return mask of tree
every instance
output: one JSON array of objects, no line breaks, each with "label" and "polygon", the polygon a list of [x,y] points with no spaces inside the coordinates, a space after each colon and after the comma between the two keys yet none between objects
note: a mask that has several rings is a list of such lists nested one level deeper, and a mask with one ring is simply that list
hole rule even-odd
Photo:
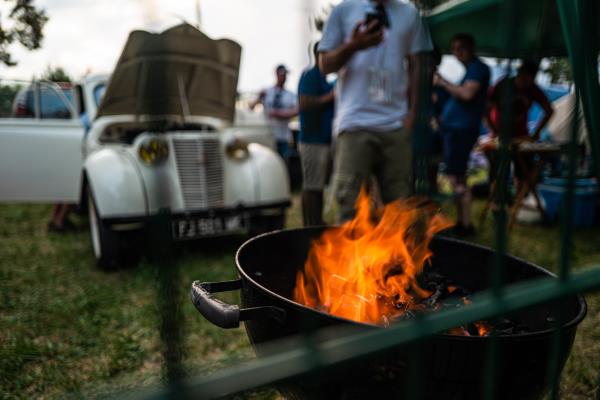
[{"label": "tree", "polygon": [[13,66],[17,64],[12,58],[8,48],[13,43],[18,42],[27,49],[32,50],[40,48],[43,37],[43,29],[48,19],[44,10],[39,9],[32,5],[33,0],[7,0],[5,1],[14,3],[8,16],[9,22],[2,21],[0,28],[0,62],[8,66]]},{"label": "tree", "polygon": [[40,79],[55,82],[72,82],[72,79],[64,69],[60,67],[53,68],[49,65],[46,70]]},{"label": "tree", "polygon": [[564,58],[550,58],[548,67],[544,69],[544,72],[550,75],[552,83],[569,83],[573,81],[572,70],[568,59]]},{"label": "tree", "polygon": [[0,118],[12,117],[13,104],[13,100],[17,94],[22,88],[22,86],[17,84],[0,84]]}]

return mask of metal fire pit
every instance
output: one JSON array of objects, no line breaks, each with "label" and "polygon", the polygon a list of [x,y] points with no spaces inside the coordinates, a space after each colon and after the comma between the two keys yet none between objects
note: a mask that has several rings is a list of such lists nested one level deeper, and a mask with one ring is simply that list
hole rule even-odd
[{"label": "metal fire pit", "polygon": [[[305,307],[291,300],[297,273],[303,266],[312,240],[320,235],[325,228],[306,228],[274,232],[256,237],[243,244],[237,252],[236,261],[240,279],[232,282],[204,283],[194,282],[192,289],[193,302],[202,315],[214,324],[223,328],[235,328],[243,320],[249,338],[259,356],[266,351],[266,343],[332,326],[353,327],[360,329],[385,329],[340,318]],[[289,399],[327,399],[402,398],[411,382],[407,381],[409,372],[409,346],[400,346],[384,354],[378,354],[368,359],[341,366],[323,376],[303,376],[283,383],[277,387]],[[496,338],[502,361],[496,383],[499,399],[541,399],[550,387],[547,376],[553,332],[552,326],[558,306],[556,302],[534,307],[506,316],[523,322],[532,329],[530,333],[500,336]],[[421,346],[421,363],[424,367],[422,395],[426,399],[481,399],[484,386],[483,371],[485,367],[489,337],[467,337],[439,334],[424,340]],[[474,292],[490,288],[490,266],[494,254],[491,249],[460,241],[439,237],[432,241],[431,248],[434,254],[432,264],[449,279]],[[575,336],[577,326],[585,316],[586,304],[582,296],[571,296],[561,300],[564,311],[559,362],[561,371],[569,355]],[[516,258],[507,256],[505,261],[505,277],[508,284],[553,275],[544,269]],[[211,293],[241,289],[241,308],[223,303],[213,297]]]}]

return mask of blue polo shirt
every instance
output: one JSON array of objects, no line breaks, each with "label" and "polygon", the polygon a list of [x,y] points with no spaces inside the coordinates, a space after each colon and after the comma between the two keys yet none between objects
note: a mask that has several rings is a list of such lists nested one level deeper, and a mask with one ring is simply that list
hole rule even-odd
[{"label": "blue polo shirt", "polygon": [[464,77],[461,82],[461,85],[468,81],[476,81],[480,83],[479,90],[473,99],[468,102],[461,101],[455,97],[450,97],[443,109],[441,119],[442,130],[467,131],[479,131],[481,120],[485,111],[487,95],[490,81],[490,68],[479,59],[475,57],[466,67],[466,72]]},{"label": "blue polo shirt", "polygon": [[[299,141],[303,143],[322,144],[329,144],[331,140],[334,111],[334,103],[332,102],[323,107],[313,108],[308,110],[300,111],[299,115],[300,119],[300,126]],[[333,90],[333,85],[329,84],[316,66],[303,72],[299,82],[298,95],[317,96],[325,95]]]}]

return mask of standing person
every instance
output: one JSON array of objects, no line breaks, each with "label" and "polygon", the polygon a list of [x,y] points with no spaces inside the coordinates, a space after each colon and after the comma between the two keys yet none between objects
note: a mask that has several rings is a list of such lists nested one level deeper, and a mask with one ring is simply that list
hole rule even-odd
[{"label": "standing person", "polygon": [[[412,129],[417,101],[418,54],[432,50],[431,40],[417,9],[412,5],[399,0],[346,0],[334,8],[324,29],[324,34],[319,46],[319,65],[324,74],[338,71],[338,80],[336,84],[336,116],[334,122],[334,132],[337,136],[335,148],[334,182],[336,199],[338,203],[338,221],[343,222],[353,218],[355,204],[361,185],[366,185],[370,176],[374,175],[378,184],[383,202],[387,203],[411,195],[413,190],[412,162]],[[405,65],[408,58],[409,66],[408,72]]]},{"label": "standing person", "polygon": [[450,99],[446,102],[440,119],[442,136],[444,147],[444,160],[446,167],[446,172],[454,193],[457,209],[457,222],[454,228],[454,233],[458,236],[465,237],[474,235],[475,231],[471,221],[472,196],[466,180],[467,166],[470,154],[479,136],[482,118],[485,111],[487,94],[490,77],[490,68],[476,56],[475,40],[470,34],[456,34],[451,41],[451,50],[453,54],[466,68],[466,72],[460,84],[456,85],[449,82],[436,73],[435,84],[448,92]]},{"label": "standing person", "polygon": [[[493,137],[499,136],[501,123],[500,102],[506,96],[512,96],[512,108],[510,117],[512,121],[510,134],[511,139],[537,141],[540,137],[541,132],[550,120],[554,112],[552,105],[542,90],[534,83],[538,70],[538,64],[531,61],[524,61],[519,68],[516,77],[504,77],[490,92],[486,117],[487,123]],[[544,110],[544,117],[538,123],[532,136],[529,135],[528,122],[529,111],[535,102]],[[523,169],[522,165],[513,158],[513,162],[517,193],[521,191],[526,173]],[[527,168],[533,164],[533,156],[520,156],[523,165]],[[496,168],[492,168],[491,175],[495,176]]]},{"label": "standing person", "polygon": [[302,73],[298,89],[300,125],[299,142],[299,149],[303,178],[302,206],[304,226],[319,225],[324,225],[322,216],[323,210],[323,190],[327,180],[331,158],[331,140],[334,111],[334,93],[333,86],[328,82],[320,71],[316,61],[318,57],[318,41],[314,46],[315,65]]},{"label": "standing person", "polygon": [[[488,105],[487,122],[493,136],[498,136],[500,131],[500,103],[503,96],[509,95],[508,91],[512,90],[512,113],[511,118],[513,122],[510,135],[512,139],[520,139],[536,141],[539,140],[541,132],[550,120],[554,112],[551,104],[544,92],[536,85],[535,80],[538,70],[538,66],[536,62],[525,60],[519,68],[515,77],[506,77],[499,81],[490,92]],[[528,122],[529,111],[535,102],[544,110],[544,118],[539,121],[532,136],[529,135]]]},{"label": "standing person", "polygon": [[285,89],[288,71],[285,66],[282,64],[276,67],[276,85],[261,92],[257,100],[250,105],[252,109],[259,103],[263,103],[265,115],[271,126],[271,131],[276,143],[277,150],[280,155],[287,163],[289,156],[289,146],[293,140],[291,131],[288,125],[291,119],[298,114],[296,95],[290,91]]},{"label": "standing person", "polygon": [[[69,218],[74,208],[74,204],[64,203],[57,203],[53,205],[52,214],[47,225],[47,229],[49,233],[64,233],[77,230],[78,228]],[[87,113],[85,110],[80,113],[79,119],[84,129],[84,141],[87,136],[92,126]],[[81,90],[79,90],[79,96],[83,96]]]}]

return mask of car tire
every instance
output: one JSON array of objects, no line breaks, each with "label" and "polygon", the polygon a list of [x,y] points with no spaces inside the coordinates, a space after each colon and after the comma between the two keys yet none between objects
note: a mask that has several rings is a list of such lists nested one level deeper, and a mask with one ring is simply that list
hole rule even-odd
[{"label": "car tire", "polygon": [[285,227],[285,211],[277,214],[271,215],[263,215],[253,216],[250,218],[249,235],[254,236],[265,233],[282,229]]},{"label": "car tire", "polygon": [[118,263],[120,258],[120,249],[119,236],[118,232],[112,231],[99,216],[93,194],[88,187],[87,195],[89,223],[92,246],[97,266],[101,269],[107,270],[114,269]]}]

